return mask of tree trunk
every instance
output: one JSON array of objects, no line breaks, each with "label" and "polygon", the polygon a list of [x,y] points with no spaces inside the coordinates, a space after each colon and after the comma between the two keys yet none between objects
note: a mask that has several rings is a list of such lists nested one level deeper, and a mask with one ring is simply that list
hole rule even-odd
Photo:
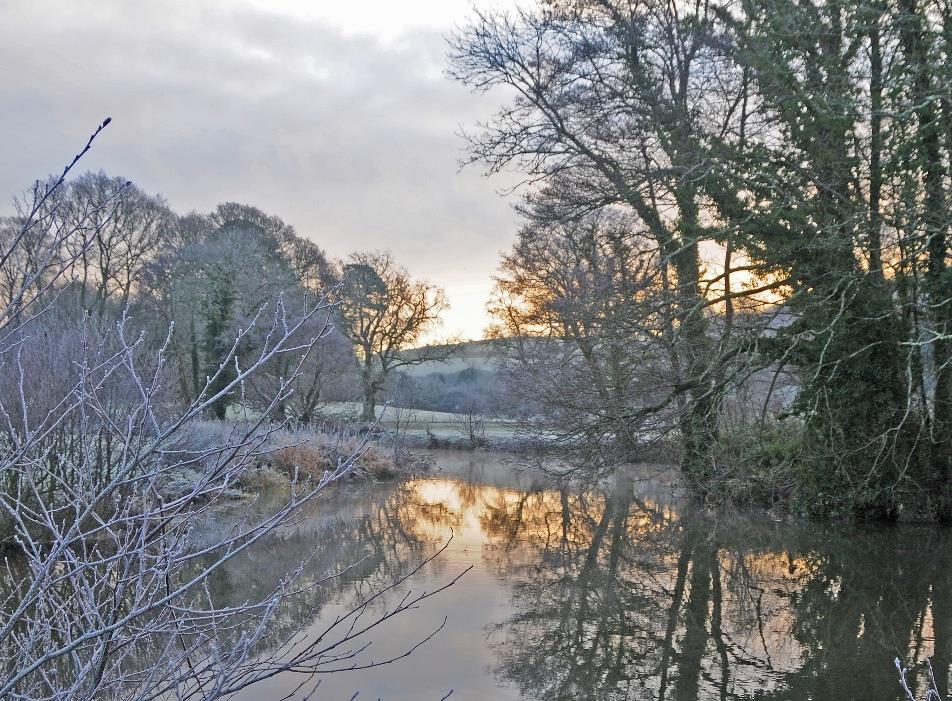
[{"label": "tree trunk", "polygon": [[945,207],[944,166],[941,154],[939,120],[928,50],[924,40],[923,9],[917,6],[916,0],[904,0],[899,4],[903,15],[900,34],[907,70],[912,73],[912,101],[916,108],[920,157],[922,162],[925,194],[923,219],[927,245],[928,263],[925,277],[932,324],[936,339],[934,343],[935,391],[932,416],[932,461],[933,469],[931,489],[940,519],[952,520],[952,370],[948,367],[952,359],[952,346],[947,337],[952,321],[947,301],[951,297],[946,260],[948,249],[946,234],[947,214]]},{"label": "tree trunk", "polygon": [[364,390],[362,412],[362,420],[366,422],[373,422],[376,418],[376,389],[372,381],[364,381]]},{"label": "tree trunk", "polygon": [[672,257],[672,263],[678,278],[677,283],[680,331],[683,350],[682,357],[686,359],[686,380],[690,387],[690,399],[680,419],[682,446],[682,470],[695,487],[703,489],[707,481],[711,450],[716,439],[721,401],[719,389],[711,370],[713,352],[707,321],[704,315],[704,301],[699,284],[700,268],[696,211],[687,206],[682,206],[682,239],[679,249]]},{"label": "tree trunk", "polygon": [[869,216],[868,246],[870,271],[875,283],[882,285],[884,281],[881,232],[882,221],[881,208],[881,199],[883,176],[881,161],[882,151],[882,82],[883,64],[880,43],[880,17],[883,9],[877,6],[875,15],[871,19],[870,40],[870,135]]},{"label": "tree trunk", "polygon": [[199,342],[196,329],[194,312],[189,314],[189,340],[190,362],[192,390],[192,396],[197,397],[201,390],[200,376]]}]

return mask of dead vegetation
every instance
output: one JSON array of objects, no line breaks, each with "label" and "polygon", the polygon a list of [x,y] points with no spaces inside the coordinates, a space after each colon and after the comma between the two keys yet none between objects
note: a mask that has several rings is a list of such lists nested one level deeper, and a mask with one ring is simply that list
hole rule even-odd
[{"label": "dead vegetation", "polygon": [[[429,459],[414,453],[401,446],[384,446],[373,442],[366,434],[340,427],[321,427],[314,429],[284,429],[271,432],[254,467],[248,469],[241,476],[237,486],[246,494],[285,488],[296,478],[300,480],[320,481],[324,475],[335,472],[344,461],[353,460],[353,465],[347,476],[348,481],[384,481],[417,474],[431,468]],[[190,449],[200,450],[225,438],[235,428],[229,424],[216,421],[202,421],[193,426],[186,440]],[[175,484],[191,482],[194,476],[182,474]]]}]

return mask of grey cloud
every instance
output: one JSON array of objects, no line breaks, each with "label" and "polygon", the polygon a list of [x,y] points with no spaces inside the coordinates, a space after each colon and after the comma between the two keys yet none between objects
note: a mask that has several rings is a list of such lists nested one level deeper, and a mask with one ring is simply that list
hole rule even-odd
[{"label": "grey cloud", "polygon": [[[245,200],[282,217],[336,255],[354,248],[389,248],[415,272],[447,286],[452,302],[454,284],[471,286],[494,272],[498,251],[508,246],[516,224],[510,206],[494,192],[505,183],[485,180],[474,170],[456,171],[463,145],[454,132],[494,109],[493,99],[476,97],[442,77],[446,43],[437,31],[419,31],[385,44],[371,36],[345,35],[335,28],[230,3],[195,2],[129,3],[118,1],[43,4],[19,1],[0,5],[0,97],[9,108],[0,112],[0,132],[3,136],[0,194],[12,195],[64,162],[101,118],[110,114],[114,121],[86,165],[131,178],[150,191],[163,193],[177,210],[207,210],[221,200]],[[470,314],[478,313],[470,291],[467,303]]]}]

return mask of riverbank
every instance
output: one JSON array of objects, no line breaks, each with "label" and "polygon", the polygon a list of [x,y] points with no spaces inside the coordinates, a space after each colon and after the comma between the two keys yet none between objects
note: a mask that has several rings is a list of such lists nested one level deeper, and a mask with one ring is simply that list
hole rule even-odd
[{"label": "riverbank", "polygon": [[[294,479],[320,480],[326,473],[334,472],[347,461],[354,460],[346,476],[346,480],[370,482],[401,479],[427,472],[431,467],[429,459],[401,445],[381,443],[373,437],[344,426],[329,427],[278,429],[270,432],[256,449],[258,459],[240,474],[228,496],[240,498],[259,492],[288,487]],[[193,423],[183,440],[183,447],[196,451],[208,450],[211,446],[226,445],[232,432],[241,429],[241,424],[208,420]],[[187,492],[200,477],[198,470],[184,470],[171,476],[162,487],[164,496],[175,496]]]}]

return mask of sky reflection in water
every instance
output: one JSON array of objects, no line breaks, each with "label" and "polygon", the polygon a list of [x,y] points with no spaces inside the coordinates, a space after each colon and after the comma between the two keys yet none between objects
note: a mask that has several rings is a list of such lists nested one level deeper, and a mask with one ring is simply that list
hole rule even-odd
[{"label": "sky reflection in water", "polygon": [[[274,583],[276,577],[319,547],[319,555],[307,573],[315,578],[341,563],[361,561],[332,585],[314,590],[283,612],[276,625],[289,627],[310,621],[311,632],[347,609],[349,604],[403,575],[454,533],[447,552],[388,597],[391,601],[410,590],[437,588],[470,564],[474,568],[453,587],[373,632],[362,662],[399,654],[449,618],[439,635],[406,659],[372,670],[323,676],[316,700],[347,699],[438,700],[453,689],[452,699],[827,699],[899,699],[893,657],[921,661],[933,655],[942,691],[946,692],[952,646],[952,556],[947,532],[928,528],[843,528],[776,521],[759,515],[703,513],[683,504],[673,487],[639,469],[625,470],[608,484],[595,490],[559,489],[526,472],[515,472],[499,455],[438,453],[439,473],[403,484],[341,489],[321,500],[296,528],[235,562],[215,580],[215,595],[236,600]],[[239,697],[251,701],[280,698],[302,680],[286,674]]]}]

